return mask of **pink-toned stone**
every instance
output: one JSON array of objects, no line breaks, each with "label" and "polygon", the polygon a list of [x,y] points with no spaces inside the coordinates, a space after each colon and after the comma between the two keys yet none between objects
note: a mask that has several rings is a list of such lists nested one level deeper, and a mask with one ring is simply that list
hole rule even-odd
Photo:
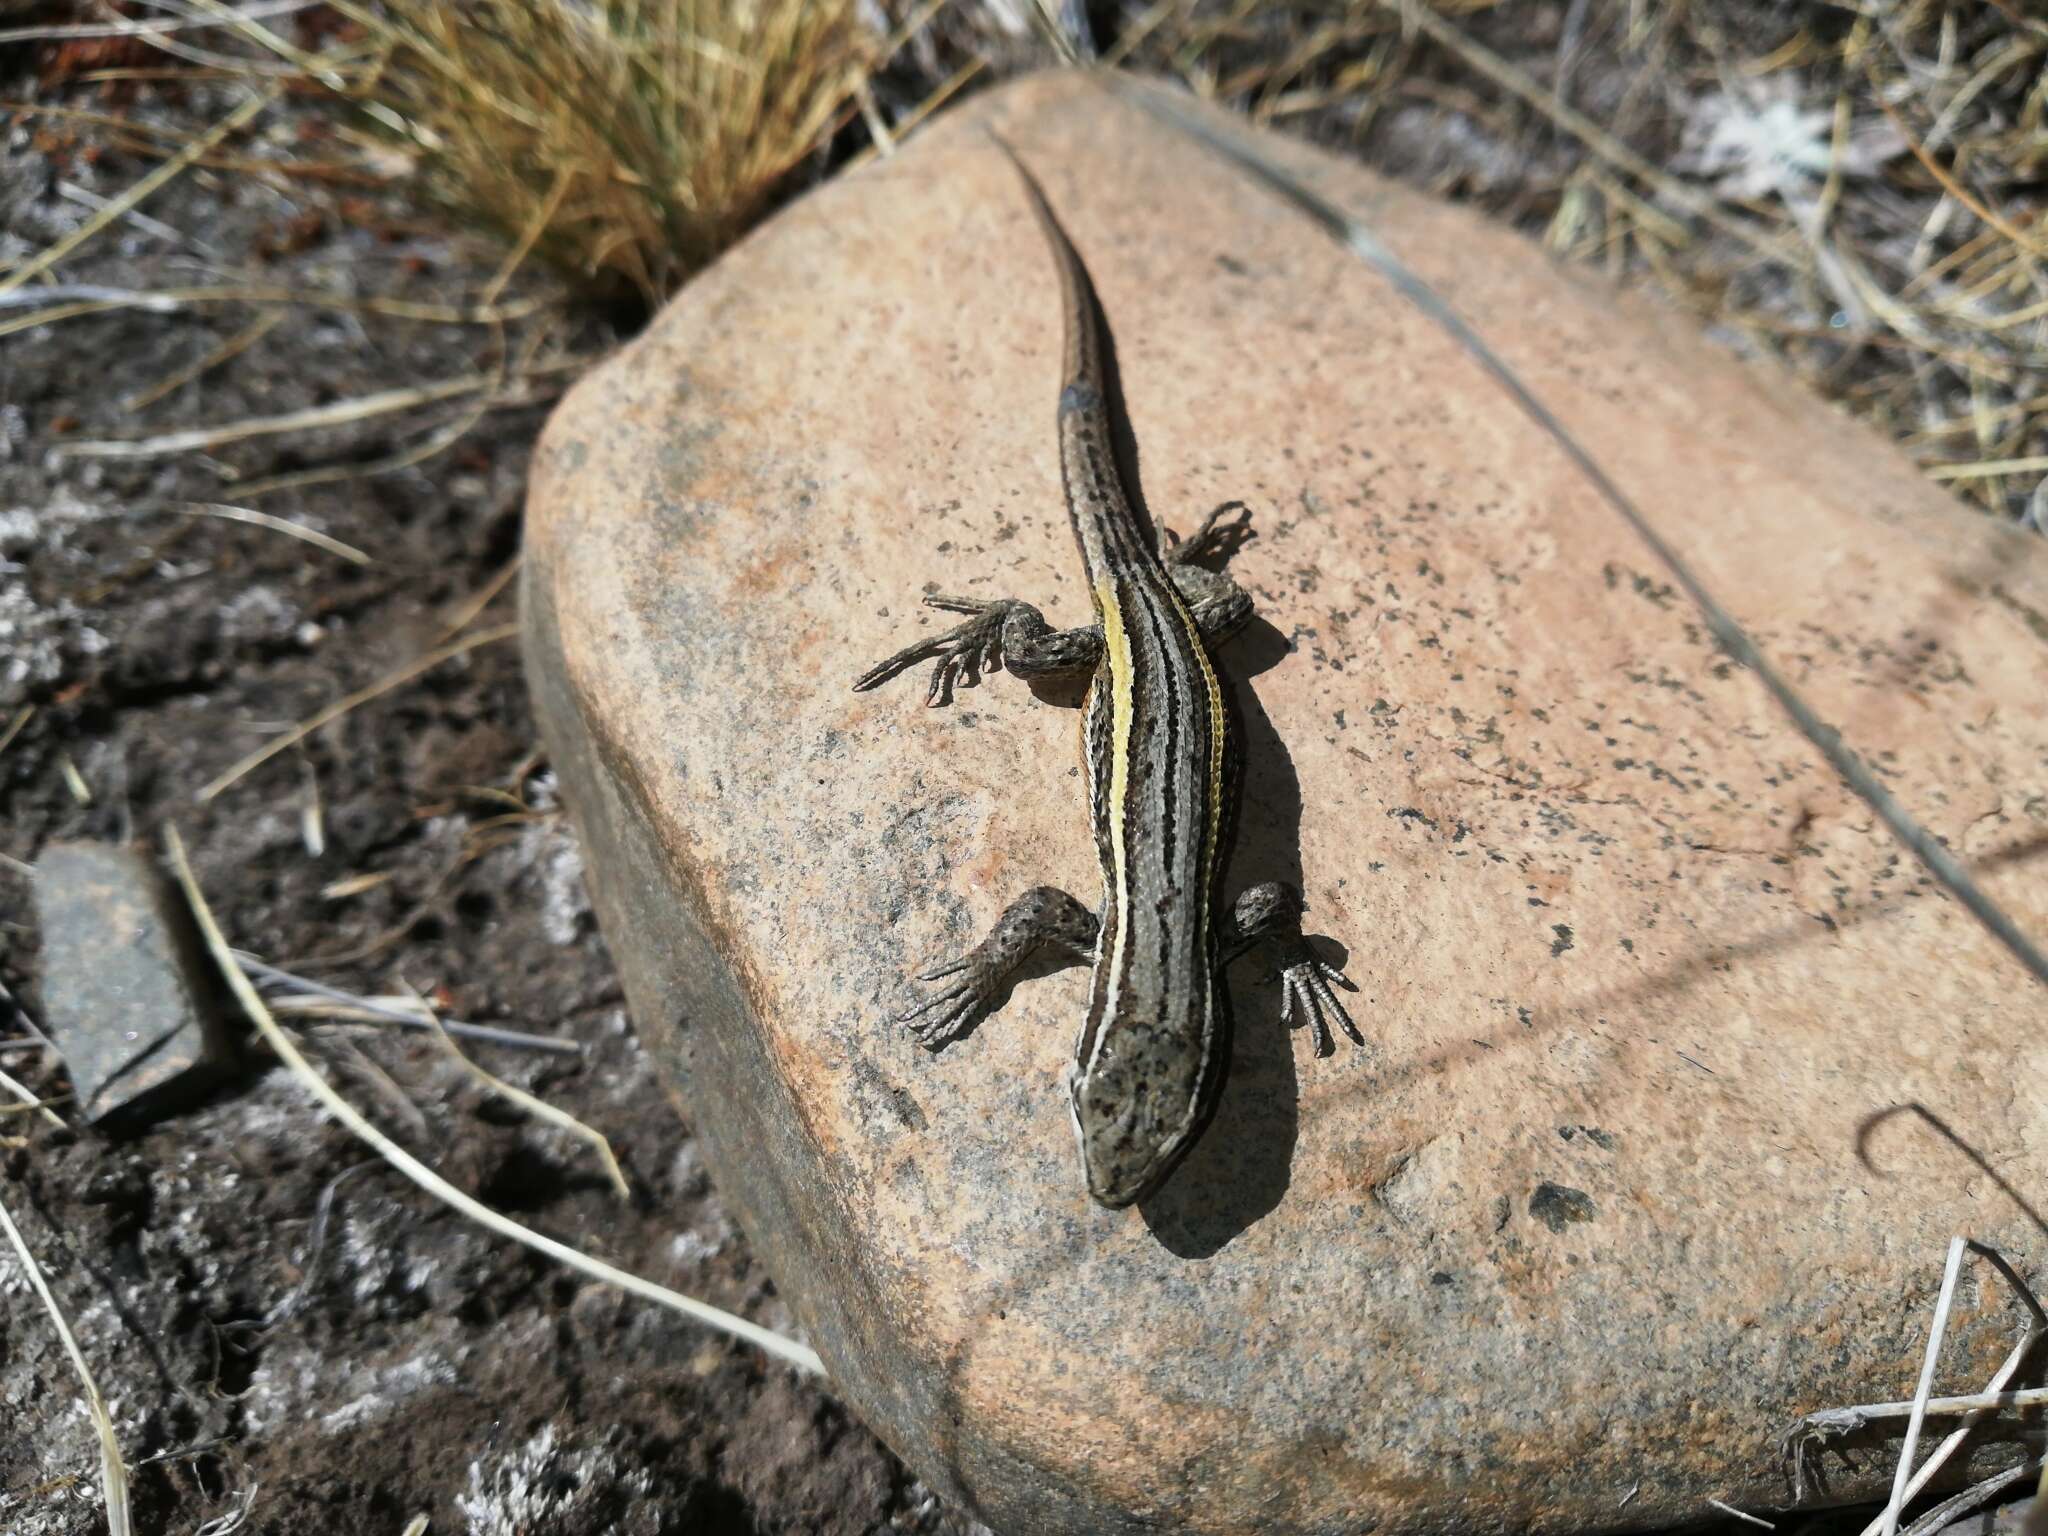
[{"label": "pink-toned stone", "polygon": [[[1775,1436],[1803,1410],[1908,1394],[1947,1237],[1966,1231],[2038,1270],[2048,1245],[2011,1193],[2048,1190],[2048,1005],[1837,784],[1580,478],[1455,347],[1298,214],[1074,76],[1016,84],[792,207],[700,280],[556,414],[535,467],[526,570],[528,649],[551,748],[588,841],[599,908],[641,1026],[668,1063],[722,1185],[851,1403],[924,1477],[1007,1532],[1594,1530],[1786,1501]],[[1223,652],[1249,729],[1248,795],[1230,884],[1301,870],[1314,929],[1345,945],[1373,1052],[1313,1058],[1249,963],[1231,977],[1240,1033],[1233,1078],[1207,1138],[1159,1197],[1119,1213],[1085,1199],[1059,1079],[1087,993],[1081,969],[1030,979],[973,1037],[935,1059],[886,1020],[915,962],[962,947],[1031,882],[1097,889],[1072,712],[1003,677],[927,711],[916,679],[855,696],[856,673],[933,624],[924,589],[1028,597],[1069,623],[1088,612],[1060,496],[1053,426],[1059,339],[1055,274],[989,121],[1033,164],[1091,268],[1114,328],[1150,506],[1180,529],[1226,497],[1250,501],[1261,533],[1235,563],[1270,625]],[[1280,149],[1447,294],[1631,491],[1815,701],[2034,934],[2048,933],[2048,573],[2041,546],[1960,510],[1865,428],[1482,220],[1294,147]],[[1971,1291],[1940,1385],[1974,1386],[2018,1331],[2014,1310],[1990,1282]],[[1867,1494],[1889,1470],[1882,1455],[1830,1471],[1835,1496]],[[1923,1104],[1987,1163],[1971,1158],[1903,1104]]]}]

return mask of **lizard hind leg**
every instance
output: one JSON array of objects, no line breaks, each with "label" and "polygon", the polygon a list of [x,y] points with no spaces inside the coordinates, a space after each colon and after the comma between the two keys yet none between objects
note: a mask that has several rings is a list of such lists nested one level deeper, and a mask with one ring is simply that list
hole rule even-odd
[{"label": "lizard hind leg", "polygon": [[936,1050],[967,1033],[1002,1002],[1012,975],[1034,952],[1046,947],[1082,961],[1093,959],[1099,928],[1098,915],[1065,890],[1038,885],[1012,901],[982,941],[962,956],[918,973],[917,981],[947,983],[895,1016],[928,1049]]},{"label": "lizard hind leg", "polygon": [[1333,983],[1355,992],[1356,985],[1311,949],[1300,928],[1304,901],[1296,886],[1269,880],[1252,886],[1239,895],[1225,923],[1220,961],[1225,965],[1252,947],[1263,944],[1271,954],[1283,992],[1281,1021],[1291,1027],[1310,1026],[1316,1056],[1328,1056],[1334,1052],[1333,1022],[1360,1048],[1367,1044],[1334,990]]}]

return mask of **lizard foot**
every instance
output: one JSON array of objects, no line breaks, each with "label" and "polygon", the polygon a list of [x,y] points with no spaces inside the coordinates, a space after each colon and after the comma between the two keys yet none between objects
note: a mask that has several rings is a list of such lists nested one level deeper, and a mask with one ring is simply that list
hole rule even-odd
[{"label": "lizard foot", "polygon": [[1309,1026],[1317,1057],[1334,1054],[1333,1023],[1361,1048],[1367,1043],[1338,997],[1335,986],[1358,991],[1340,968],[1318,957],[1301,932],[1302,895],[1297,886],[1270,880],[1246,889],[1236,900],[1226,920],[1222,958],[1225,963],[1255,945],[1263,944],[1274,965],[1274,977],[1282,983],[1282,1022],[1290,1027]]},{"label": "lizard foot", "polygon": [[964,1035],[1002,1003],[1010,979],[1027,956],[1045,947],[1079,961],[1091,958],[1099,930],[1097,915],[1069,893],[1050,886],[1037,886],[1012,901],[983,940],[963,956],[918,973],[916,980],[927,982],[951,981],[895,1017],[928,1049],[936,1050]]},{"label": "lizard foot", "polygon": [[1013,617],[1027,614],[1037,619],[1036,610],[1018,600],[986,601],[931,593],[924,600],[928,607],[971,615],[968,621],[946,632],[917,641],[864,673],[853,685],[855,692],[871,689],[926,660],[937,660],[925,701],[929,707],[949,702],[954,686],[975,687],[983,672],[1001,670],[1005,626]]},{"label": "lizard foot", "polygon": [[921,1045],[934,1052],[962,1037],[993,1009],[1000,981],[990,976],[975,952],[917,973],[917,981],[936,982],[951,977],[957,978],[941,989],[921,999],[895,1016],[895,1022],[906,1026]]},{"label": "lizard foot", "polygon": [[1356,993],[1358,989],[1339,968],[1318,957],[1299,939],[1282,954],[1277,970],[1282,989],[1281,1021],[1292,1029],[1307,1023],[1311,1030],[1315,1054],[1320,1058],[1333,1054],[1335,1047],[1331,1027],[1333,1020],[1356,1046],[1365,1047],[1366,1042],[1333,988],[1334,983]]}]

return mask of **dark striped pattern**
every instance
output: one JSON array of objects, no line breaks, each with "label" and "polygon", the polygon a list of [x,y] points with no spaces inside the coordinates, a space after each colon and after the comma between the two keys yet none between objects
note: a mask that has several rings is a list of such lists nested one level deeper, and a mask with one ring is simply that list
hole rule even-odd
[{"label": "dark striped pattern", "polygon": [[1104,370],[1105,325],[1086,270],[1027,172],[1026,181],[1059,266],[1066,304],[1066,380],[1059,402],[1059,436],[1066,497],[1103,637],[1103,657],[1089,694],[1084,734],[1092,784],[1091,813],[1102,858],[1105,891],[1090,1010],[1079,1041],[1071,1084],[1077,1128],[1091,1193],[1106,1204],[1128,1204],[1157,1183],[1198,1135],[1213,1104],[1228,1046],[1227,1016],[1214,988],[1215,894],[1228,744],[1222,694],[1197,627],[1129,502],[1116,467]]}]

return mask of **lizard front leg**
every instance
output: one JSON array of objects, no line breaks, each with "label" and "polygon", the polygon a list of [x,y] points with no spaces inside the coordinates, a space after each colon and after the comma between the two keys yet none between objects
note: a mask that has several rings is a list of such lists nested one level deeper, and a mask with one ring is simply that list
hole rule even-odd
[{"label": "lizard front leg", "polygon": [[994,1009],[1010,976],[1034,951],[1047,946],[1084,962],[1093,958],[1099,931],[1099,917],[1072,895],[1051,886],[1040,886],[1027,891],[1007,907],[985,938],[963,956],[918,973],[919,981],[934,982],[952,978],[947,985],[895,1016],[925,1047],[935,1050],[960,1037]]},{"label": "lizard front leg", "polygon": [[[1194,562],[1212,557],[1220,564],[1228,560],[1244,542],[1254,536],[1250,527],[1250,512],[1243,502],[1227,502],[1211,511],[1193,535],[1183,541],[1167,531],[1159,552],[1169,576],[1190,611],[1205,642],[1212,650],[1241,629],[1255,613],[1250,594],[1226,573]],[[1232,511],[1243,514],[1233,522],[1222,521]]]},{"label": "lizard front leg", "polygon": [[1282,1022],[1296,1028],[1305,1023],[1310,1027],[1316,1056],[1329,1056],[1335,1049],[1330,1023],[1334,1020],[1357,1046],[1367,1044],[1334,991],[1332,982],[1356,992],[1356,985],[1311,950],[1301,930],[1302,895],[1295,886],[1272,880],[1248,888],[1238,898],[1223,925],[1219,969],[1256,945],[1264,944],[1270,954],[1283,989]]},{"label": "lizard front leg", "polygon": [[[949,703],[954,687],[975,687],[983,673],[1003,669],[1025,678],[1079,677],[1093,671],[1103,651],[1099,625],[1053,630],[1036,606],[1014,599],[983,600],[932,593],[923,600],[928,607],[969,615],[967,622],[907,646],[861,675],[853,685],[855,691],[870,690],[927,660],[936,662],[926,697],[928,707]],[[1226,502],[1209,513],[1193,535],[1184,540],[1167,532],[1159,554],[1206,642],[1213,646],[1229,638],[1249,620],[1255,609],[1250,595],[1226,574],[1193,562],[1208,557],[1226,561],[1251,534],[1249,509],[1241,502]],[[1232,523],[1223,521],[1233,511],[1244,514]]]},{"label": "lizard front leg", "polygon": [[926,660],[936,661],[926,700],[927,707],[949,703],[954,686],[976,686],[983,672],[1006,668],[1020,677],[1050,677],[1091,673],[1102,653],[1101,631],[1094,626],[1054,631],[1035,607],[1019,600],[981,600],[933,594],[923,599],[928,607],[971,615],[968,621],[948,631],[916,641],[869,670],[853,683],[855,691],[869,690]]}]

